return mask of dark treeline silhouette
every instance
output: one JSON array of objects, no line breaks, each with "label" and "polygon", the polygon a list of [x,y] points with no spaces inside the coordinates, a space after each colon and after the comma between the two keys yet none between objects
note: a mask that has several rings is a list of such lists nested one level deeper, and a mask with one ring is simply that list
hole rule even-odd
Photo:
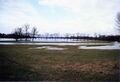
[{"label": "dark treeline silhouette", "polygon": [[32,38],[30,36],[20,35],[16,33],[7,34],[3,33],[0,33],[0,38],[2,38],[6,39],[4,38],[9,39],[15,39],[17,42],[20,38],[20,40],[27,38]]},{"label": "dark treeline silhouette", "polygon": [[19,32],[17,32],[9,34],[0,33],[0,38],[5,38],[16,39],[16,41],[21,40],[23,40],[24,38],[25,42],[27,37],[27,40],[32,39],[32,41],[37,38],[44,39],[73,39],[82,40],[80,39],[85,40],[97,40],[112,41],[116,41],[120,42],[120,35],[100,35],[96,37],[97,36],[82,36],[84,35],[80,36],[81,35],[77,36],[72,35],[64,36],[59,36],[54,34],[50,34],[49,36],[45,34],[44,35],[38,34],[36,34],[37,32],[35,28],[32,29],[33,33],[34,34],[30,33],[26,34],[28,35],[24,34],[19,34]]}]

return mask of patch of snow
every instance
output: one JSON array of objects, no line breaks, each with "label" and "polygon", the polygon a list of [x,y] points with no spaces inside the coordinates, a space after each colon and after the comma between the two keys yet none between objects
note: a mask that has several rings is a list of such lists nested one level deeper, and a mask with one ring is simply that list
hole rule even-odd
[{"label": "patch of snow", "polygon": [[67,48],[62,48],[49,46],[43,46],[41,47],[29,48],[30,49],[41,49],[54,50],[65,50]]}]

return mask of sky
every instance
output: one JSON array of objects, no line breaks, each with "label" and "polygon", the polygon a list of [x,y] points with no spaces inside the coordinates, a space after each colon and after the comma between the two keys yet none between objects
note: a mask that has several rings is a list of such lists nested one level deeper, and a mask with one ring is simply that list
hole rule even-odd
[{"label": "sky", "polygon": [[38,29],[39,33],[76,33],[95,34],[93,33],[102,34],[115,34],[117,33],[115,27],[116,27],[116,23],[115,22],[117,13],[120,12],[120,0],[0,0],[0,33],[11,33],[15,28],[24,26],[24,24],[30,24],[31,27],[36,26]]}]

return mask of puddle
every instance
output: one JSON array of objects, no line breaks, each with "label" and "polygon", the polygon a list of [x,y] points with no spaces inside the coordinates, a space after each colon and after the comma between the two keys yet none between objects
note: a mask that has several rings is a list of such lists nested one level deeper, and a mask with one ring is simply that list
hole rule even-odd
[{"label": "puddle", "polygon": [[111,43],[113,44],[102,46],[79,46],[78,49],[105,49],[109,50],[116,49],[120,49],[120,43],[116,42]]},{"label": "puddle", "polygon": [[53,50],[65,50],[67,48],[62,48],[49,46],[43,46],[41,47],[29,48],[30,49],[40,49]]}]

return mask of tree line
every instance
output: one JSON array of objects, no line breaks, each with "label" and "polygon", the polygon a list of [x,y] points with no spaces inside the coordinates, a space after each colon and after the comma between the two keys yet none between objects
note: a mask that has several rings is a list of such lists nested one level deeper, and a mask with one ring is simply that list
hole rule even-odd
[{"label": "tree line", "polygon": [[68,39],[82,40],[80,39],[85,40],[97,40],[112,41],[119,41],[120,43],[120,35],[95,35],[97,36],[93,35],[95,36],[83,35],[78,34],[80,35],[77,34],[79,33],[75,34],[69,34],[67,33],[62,36],[58,33],[48,34],[49,33],[43,34],[38,34],[37,28],[32,28],[31,33],[28,31],[28,28],[24,28],[25,31],[21,31],[24,29],[20,28],[16,28],[13,33],[9,34],[0,33],[0,38],[9,38],[17,40],[15,41],[23,40],[27,41],[30,40],[34,41],[34,39],[47,39],[45,40],[50,39],[67,39],[70,40]]}]

